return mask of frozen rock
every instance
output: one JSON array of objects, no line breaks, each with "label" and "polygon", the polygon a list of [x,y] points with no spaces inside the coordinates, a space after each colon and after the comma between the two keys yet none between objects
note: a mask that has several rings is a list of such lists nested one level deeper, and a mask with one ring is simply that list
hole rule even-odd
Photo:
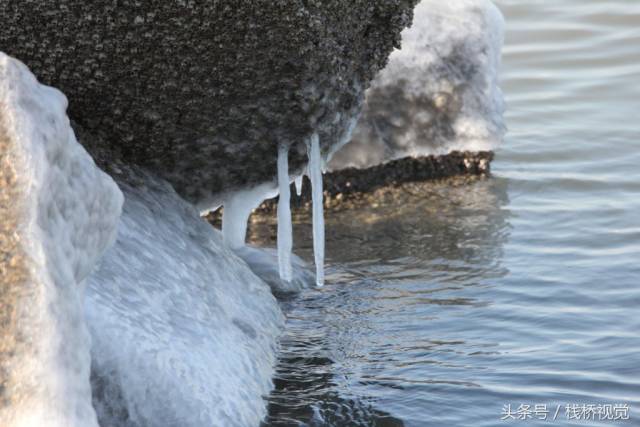
[{"label": "frozen rock", "polygon": [[64,427],[97,427],[96,415],[91,403],[90,374],[90,341],[83,312],[84,280],[113,239],[122,204],[122,195],[113,180],[98,169],[90,157],[76,140],[65,112],[67,99],[57,90],[40,84],[23,64],[0,53],[0,280],[0,424],[4,427],[33,426]]},{"label": "frozen rock", "polygon": [[364,92],[378,71],[383,68],[392,49],[400,44],[400,31],[410,23],[416,0],[328,0],[324,1],[272,0],[240,1],[234,0],[204,1],[128,0],[97,2],[70,0],[46,1],[0,1],[0,48],[23,60],[45,82],[61,89],[71,99],[70,116],[90,137],[80,139],[100,165],[109,167],[116,157],[146,167],[170,182],[182,197],[196,204],[220,205],[219,193],[255,186],[275,179],[277,147],[280,142],[291,146],[290,169],[293,176],[307,163],[305,141],[313,132],[320,134],[324,157],[339,143],[352,118],[360,111]]},{"label": "frozen rock", "polygon": [[126,199],[115,246],[104,257],[98,270],[90,276],[87,290],[86,313],[92,337],[92,382],[94,403],[101,426],[170,426],[191,427],[214,426],[257,426],[267,411],[262,397],[270,392],[276,358],[277,338],[283,325],[283,316],[267,284],[253,273],[249,268],[223,241],[222,234],[205,222],[194,207],[180,198],[167,182],[142,173],[135,185],[120,183]]},{"label": "frozen rock", "polygon": [[495,149],[502,139],[505,129],[503,122],[504,102],[498,83],[498,77],[503,39],[503,18],[499,10],[488,0],[423,0],[415,9],[413,26],[402,32],[402,48],[391,53],[387,67],[376,78],[367,92],[365,106],[351,143],[335,155],[329,167],[334,170],[351,166],[366,167],[407,156],[441,155],[456,151],[486,151]]}]

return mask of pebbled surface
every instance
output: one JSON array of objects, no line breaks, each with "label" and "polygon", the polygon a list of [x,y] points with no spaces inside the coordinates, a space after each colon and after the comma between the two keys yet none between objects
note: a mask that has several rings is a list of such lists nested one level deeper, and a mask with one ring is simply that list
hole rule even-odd
[{"label": "pebbled surface", "polygon": [[170,0],[87,2],[75,0],[30,1],[0,1],[0,49],[25,62],[43,82],[61,89],[70,99],[69,113],[84,144],[102,167],[108,170],[118,160],[143,166],[168,179],[183,197],[200,205],[219,202],[217,194],[275,178],[277,143],[295,144],[290,156],[292,173],[300,170],[306,162],[305,138],[319,131],[325,156],[343,138],[351,119],[359,113],[364,93],[373,77],[386,63],[389,53],[400,44],[400,31],[411,22],[415,0],[255,0]]}]

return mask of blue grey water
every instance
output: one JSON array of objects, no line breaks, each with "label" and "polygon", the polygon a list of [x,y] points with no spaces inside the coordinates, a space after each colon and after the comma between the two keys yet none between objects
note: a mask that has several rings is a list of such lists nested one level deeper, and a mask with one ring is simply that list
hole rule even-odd
[{"label": "blue grey water", "polygon": [[[498,0],[508,23],[501,81],[507,99],[509,132],[503,146],[497,151],[491,178],[411,189],[380,197],[376,204],[327,215],[328,284],[286,304],[288,318],[276,380],[277,389],[268,398],[271,413],[266,425],[370,426],[640,425],[640,2],[635,0]],[[629,420],[576,421],[567,419],[566,404],[630,405]],[[503,420],[511,404],[514,412],[521,405],[547,405],[550,418],[543,422],[541,408],[525,421]],[[302,220],[295,224],[296,252],[309,257],[311,242],[308,224]]]}]

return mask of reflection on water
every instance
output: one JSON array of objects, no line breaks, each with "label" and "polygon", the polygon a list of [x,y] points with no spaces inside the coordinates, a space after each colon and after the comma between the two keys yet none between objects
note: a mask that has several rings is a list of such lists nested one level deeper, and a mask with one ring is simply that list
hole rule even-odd
[{"label": "reflection on water", "polygon": [[[496,279],[508,273],[501,265],[502,246],[509,234],[506,181],[499,179],[466,178],[444,183],[406,185],[400,188],[381,190],[373,196],[375,204],[368,200],[348,210],[327,213],[328,286],[321,290],[310,290],[298,299],[283,304],[288,319],[276,381],[276,391],[270,396],[270,418],[265,425],[363,425],[396,426],[421,422],[424,414],[445,410],[448,398],[434,399],[435,390],[481,387],[474,383],[475,373],[483,371],[482,360],[498,354],[498,340],[472,333],[461,317],[476,316],[492,303],[487,293]],[[301,215],[295,225],[297,252],[310,259],[312,244],[307,214]],[[251,240],[262,245],[273,244],[275,230],[273,222],[253,223],[250,232]],[[400,419],[388,414],[401,413]]]},{"label": "reflection on water", "polygon": [[[278,389],[269,397],[271,416],[266,425],[333,425],[479,426],[514,425],[500,422],[503,405],[629,404],[631,421],[569,422],[563,409],[555,422],[528,419],[526,426],[561,425],[640,425],[640,253],[640,152],[638,148],[640,99],[640,2],[629,0],[500,0],[496,2],[508,19],[502,83],[507,99],[509,136],[495,157],[493,178],[451,186],[407,186],[401,191],[381,193],[367,203],[347,211],[327,213],[328,287],[309,291],[296,300],[285,303],[288,322],[277,379]],[[309,260],[311,248],[309,220],[302,215],[295,226],[296,252]],[[274,246],[275,227],[267,223],[252,226],[253,241]]]}]

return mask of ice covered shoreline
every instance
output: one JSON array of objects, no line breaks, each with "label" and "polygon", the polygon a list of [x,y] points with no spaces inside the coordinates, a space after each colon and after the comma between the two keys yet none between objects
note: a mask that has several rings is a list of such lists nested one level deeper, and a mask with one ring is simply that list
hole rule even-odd
[{"label": "ice covered shoreline", "polygon": [[97,419],[92,405],[89,379],[91,343],[83,312],[85,281],[106,249],[113,242],[123,199],[122,194],[112,179],[96,167],[92,159],[77,142],[66,115],[67,100],[59,91],[39,84],[26,66],[0,52],[0,161],[2,214],[0,276],[1,281],[0,306],[2,317],[0,339],[0,424],[4,426],[98,426]]},{"label": "ice covered shoreline", "polygon": [[[228,1],[231,13],[164,3],[162,14],[129,15],[131,4],[124,2],[122,11],[105,8],[106,19],[96,21],[89,4],[70,6],[75,15],[39,3],[3,4],[0,11],[7,24],[0,31],[0,50],[14,52],[45,81],[41,84],[22,62],[0,52],[0,127],[2,211],[2,310],[0,358],[0,425],[10,427],[41,425],[70,427],[113,426],[123,427],[224,425],[240,427],[258,425],[265,414],[264,395],[270,391],[283,317],[274,294],[295,292],[299,287],[324,284],[324,173],[331,155],[349,141],[364,101],[365,91],[409,24],[416,1],[356,0],[303,6],[297,2],[265,3],[260,9]],[[315,274],[309,273],[292,253],[290,183],[300,183],[303,173],[311,180]],[[279,210],[278,252],[245,247],[246,217],[265,197],[282,194]],[[227,214],[222,234],[211,227],[200,213],[224,203]],[[486,170],[487,155],[478,154],[469,165],[463,156],[440,170]],[[266,30],[267,48],[259,38],[234,38],[229,22]],[[162,41],[145,52],[130,40],[148,36]],[[411,79],[428,80],[432,69],[412,67]],[[104,26],[120,28],[102,40],[90,35]],[[205,57],[185,48],[194,38],[201,39]],[[395,163],[386,163],[373,173],[391,178]],[[471,31],[465,43],[475,48],[486,39]],[[487,67],[468,77],[492,79],[495,69]],[[199,14],[221,24],[209,33]],[[441,91],[422,94],[435,103]],[[386,83],[396,87],[399,75],[396,71]],[[408,44],[409,53],[422,54],[418,45]],[[435,6],[426,0],[419,16]],[[460,0],[460,12],[475,2]],[[70,101],[60,92],[46,84],[63,87]],[[194,22],[175,21],[175,16],[186,16]],[[175,34],[185,27],[195,34]],[[430,161],[436,172],[443,162]],[[479,98],[471,95],[470,109]]]}]

